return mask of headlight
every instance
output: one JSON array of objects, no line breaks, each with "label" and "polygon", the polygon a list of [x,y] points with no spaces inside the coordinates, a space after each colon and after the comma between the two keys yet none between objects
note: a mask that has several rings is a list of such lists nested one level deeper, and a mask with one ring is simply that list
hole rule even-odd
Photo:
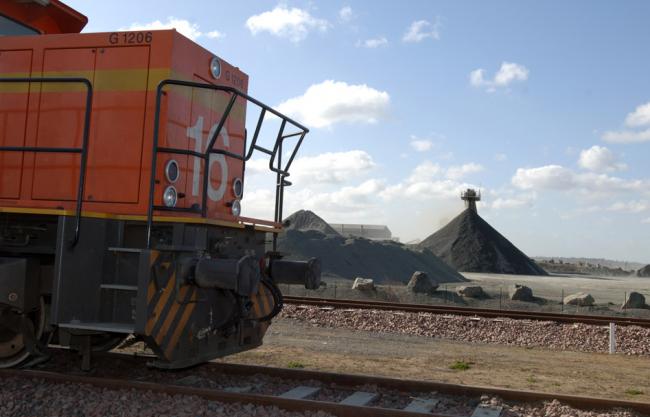
[{"label": "headlight", "polygon": [[237,217],[241,214],[241,205],[240,200],[234,200],[232,203],[231,207],[231,211],[234,216]]},{"label": "headlight", "polygon": [[179,167],[177,161],[176,161],[172,159],[168,161],[165,167],[165,175],[167,179],[170,183],[174,183],[178,180],[179,174]]},{"label": "headlight", "polygon": [[221,71],[221,66],[220,61],[217,57],[213,57],[210,63],[210,72],[213,78],[217,79],[220,77]]},{"label": "headlight", "polygon": [[233,192],[235,196],[237,199],[241,199],[243,192],[243,183],[241,179],[236,177],[233,181]]},{"label": "headlight", "polygon": [[165,190],[163,194],[163,201],[166,207],[175,207],[177,202],[177,192],[174,186],[168,186]]}]

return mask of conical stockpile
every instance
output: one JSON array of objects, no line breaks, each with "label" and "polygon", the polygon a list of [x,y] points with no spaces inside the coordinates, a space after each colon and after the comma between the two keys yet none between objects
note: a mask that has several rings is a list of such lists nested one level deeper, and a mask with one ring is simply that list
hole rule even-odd
[{"label": "conical stockpile", "polygon": [[358,277],[373,278],[376,283],[387,282],[407,282],[415,271],[424,271],[433,282],[442,283],[467,281],[464,277],[428,250],[411,250],[401,243],[390,241],[374,241],[363,238],[345,238],[333,229],[328,223],[311,211],[301,210],[285,219],[284,231],[278,236],[278,250],[291,254],[288,259],[302,260],[316,257],[321,259],[323,274],[351,279]]},{"label": "conical stockpile", "polygon": [[428,237],[419,244],[420,248],[430,250],[449,265],[462,272],[478,272],[529,275],[547,275],[549,274],[527,256],[483,219],[479,215],[475,209],[469,207],[444,227]]}]

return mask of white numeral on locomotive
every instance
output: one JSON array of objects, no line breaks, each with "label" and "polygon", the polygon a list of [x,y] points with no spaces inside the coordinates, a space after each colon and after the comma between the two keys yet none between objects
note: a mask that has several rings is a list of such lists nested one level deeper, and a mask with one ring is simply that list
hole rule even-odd
[{"label": "white numeral on locomotive", "polygon": [[[224,155],[220,154],[211,154],[208,168],[209,172],[208,178],[211,177],[212,168],[214,163],[219,163],[221,170],[221,180],[218,188],[214,188],[212,182],[208,180],[208,198],[213,201],[220,201],[224,196],[228,178],[228,166]],[[203,117],[199,116],[195,125],[187,128],[187,134],[189,138],[195,140],[194,152],[204,152],[204,146],[207,147],[210,139],[214,134],[219,123],[214,124],[209,131],[205,145],[203,142]],[[201,158],[194,157],[192,188],[192,196],[198,196],[201,177]],[[216,148],[219,141],[219,137],[223,139],[223,146],[227,149],[230,145],[229,137],[225,126],[223,126],[215,144]]]}]

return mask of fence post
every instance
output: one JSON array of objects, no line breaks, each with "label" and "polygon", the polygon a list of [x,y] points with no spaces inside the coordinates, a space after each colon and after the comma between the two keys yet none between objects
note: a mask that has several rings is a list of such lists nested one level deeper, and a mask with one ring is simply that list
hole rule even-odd
[{"label": "fence post", "polygon": [[616,324],[612,322],[610,322],[609,327],[609,352],[610,354],[614,354],[616,349]]},{"label": "fence post", "polygon": [[561,298],[561,310],[563,313],[564,309],[564,290],[562,287]]},{"label": "fence post", "polygon": [[502,310],[502,288],[500,285],[499,292],[499,310]]}]

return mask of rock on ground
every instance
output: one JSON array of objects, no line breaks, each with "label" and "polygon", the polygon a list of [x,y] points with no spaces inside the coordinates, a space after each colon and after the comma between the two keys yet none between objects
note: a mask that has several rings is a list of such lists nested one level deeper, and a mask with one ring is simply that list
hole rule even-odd
[{"label": "rock on ground", "polygon": [[587,293],[580,292],[573,294],[569,295],[564,298],[563,302],[565,305],[588,306],[594,306],[595,300],[592,295]]},{"label": "rock on ground", "polygon": [[509,290],[509,296],[511,300],[523,301],[528,302],[534,301],[535,299],[533,295],[532,289],[526,286],[518,284],[514,284],[516,285],[511,286]]},{"label": "rock on ground", "polygon": [[472,286],[466,285],[468,286],[460,286],[456,288],[457,294],[463,297],[474,298],[487,298],[487,293],[483,290],[481,286],[476,285]]},{"label": "rock on ground", "polygon": [[641,294],[637,292],[630,292],[626,300],[622,306],[623,309],[646,308],[646,302],[645,297]]},{"label": "rock on ground", "polygon": [[354,282],[352,288],[352,289],[356,290],[365,291],[370,291],[375,290],[374,280],[360,277],[357,277]]},{"label": "rock on ground", "polygon": [[650,277],[650,265],[646,265],[646,266],[638,270],[636,275],[639,277]]},{"label": "rock on ground", "polygon": [[438,288],[438,284],[431,281],[426,273],[421,271],[416,271],[412,276],[410,280],[407,285],[407,289],[412,292],[417,293],[430,293],[434,291]]}]

